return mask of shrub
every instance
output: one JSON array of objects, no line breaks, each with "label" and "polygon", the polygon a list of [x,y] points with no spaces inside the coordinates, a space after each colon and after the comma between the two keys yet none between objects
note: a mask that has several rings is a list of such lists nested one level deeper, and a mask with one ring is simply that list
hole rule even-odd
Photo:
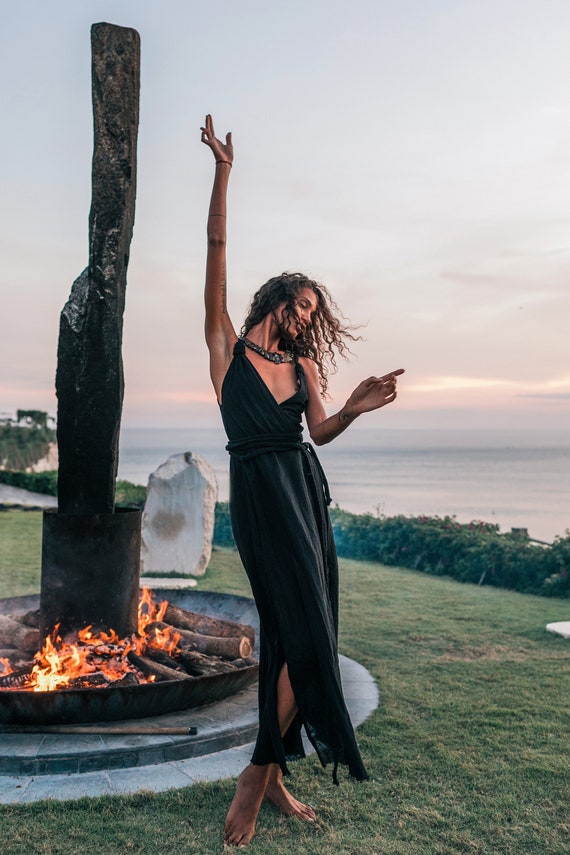
[{"label": "shrub", "polygon": [[419,570],[435,575],[448,575],[460,581],[478,584],[486,584],[527,593],[556,596],[570,596],[570,537],[557,538],[551,547],[538,546],[523,535],[510,533],[501,534],[497,525],[480,521],[460,525],[454,517],[374,517],[369,514],[357,515],[335,508],[330,512],[339,556],[362,559]]},{"label": "shrub", "polygon": [[21,471],[0,470],[0,482],[12,486],[17,487],[41,494],[57,496],[57,471],[53,470],[39,473],[28,473]]},{"label": "shrub", "polygon": [[215,545],[235,548],[235,542],[233,536],[230,517],[229,502],[217,502],[215,510],[215,520],[213,541]]},{"label": "shrub", "polygon": [[118,480],[116,484],[115,499],[117,507],[126,507],[143,509],[146,499],[146,487],[141,485],[136,485],[124,480]]},{"label": "shrub", "polygon": [[[510,533],[501,534],[498,525],[477,520],[462,525],[453,517],[404,516],[376,517],[370,514],[353,514],[336,507],[331,510],[332,525],[339,556],[419,570],[434,575],[447,575],[463,582],[491,585],[527,593],[555,596],[570,596],[570,536],[558,538],[551,547],[535,545],[527,536]],[[221,546],[235,546],[232,534],[228,502],[217,503],[214,537],[214,544]]]}]

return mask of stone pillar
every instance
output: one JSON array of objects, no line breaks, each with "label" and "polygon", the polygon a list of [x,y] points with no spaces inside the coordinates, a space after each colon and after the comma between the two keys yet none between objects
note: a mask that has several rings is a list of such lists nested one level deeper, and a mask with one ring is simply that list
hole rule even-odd
[{"label": "stone pillar", "polygon": [[42,636],[50,633],[58,622],[62,631],[75,630],[90,624],[126,635],[136,631],[140,560],[140,512],[114,513],[115,486],[118,463],[118,445],[124,386],[121,347],[127,268],[134,221],[136,182],[136,149],[139,113],[140,41],[137,31],[100,22],[91,28],[94,143],[92,170],[92,201],[89,220],[89,265],[72,285],[71,296],[61,312],[56,380],[58,403],[57,441],[59,458],[58,513],[44,515],[40,617]]},{"label": "stone pillar", "polygon": [[73,284],[70,297],[61,314],[56,381],[58,412],[59,483],[58,488],[59,512],[67,514],[108,513],[113,511],[118,457],[118,444],[124,387],[121,349],[127,268],[134,221],[136,182],[136,148],[139,116],[140,38],[135,30],[99,22],[91,27],[92,61],[92,95],[94,119],[94,149],[92,165],[92,201],[89,220],[89,265]]}]

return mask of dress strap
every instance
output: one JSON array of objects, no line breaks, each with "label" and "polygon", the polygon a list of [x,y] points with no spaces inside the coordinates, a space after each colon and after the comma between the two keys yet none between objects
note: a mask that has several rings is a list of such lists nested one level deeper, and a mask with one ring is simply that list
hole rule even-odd
[{"label": "dress strap", "polygon": [[294,364],[296,375],[300,383],[302,378],[305,378],[305,373],[303,365],[300,362],[298,353],[294,352]]},{"label": "dress strap", "polygon": [[245,352],[245,345],[242,339],[238,338],[234,346],[233,354],[234,356],[244,354]]}]

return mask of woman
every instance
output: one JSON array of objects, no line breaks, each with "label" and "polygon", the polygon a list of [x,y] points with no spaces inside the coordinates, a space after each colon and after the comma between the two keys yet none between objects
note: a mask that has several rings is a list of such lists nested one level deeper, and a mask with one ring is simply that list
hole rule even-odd
[{"label": "woman", "polygon": [[338,763],[346,764],[356,780],[367,779],[342,694],[337,655],[338,601],[338,568],[327,506],[330,502],[326,480],[312,447],[302,442],[301,418],[304,413],[311,438],[318,446],[332,441],[361,414],[389,404],[396,399],[396,377],[402,370],[361,382],[338,413],[328,418],[321,400],[327,384],[326,360],[334,364],[334,353],[346,350],[344,340],[354,338],[334,314],[335,307],[326,289],[301,274],[284,274],[269,281],[257,292],[239,338],[226,309],[226,193],[234,156],[230,133],[223,142],[215,137],[212,119],[208,114],[201,140],[212,149],[216,163],[207,227],[208,243],[205,295],[205,333],[210,355],[210,373],[229,440],[231,513],[234,536],[253,591],[260,618],[259,734],[251,763],[242,773],[226,820],[225,843],[244,846],[253,837],[258,812],[265,797],[286,814],[314,822],[315,811],[293,798],[283,785],[282,774],[288,774],[287,759],[304,756],[300,730],[302,724],[323,765],[334,762],[334,783]]}]

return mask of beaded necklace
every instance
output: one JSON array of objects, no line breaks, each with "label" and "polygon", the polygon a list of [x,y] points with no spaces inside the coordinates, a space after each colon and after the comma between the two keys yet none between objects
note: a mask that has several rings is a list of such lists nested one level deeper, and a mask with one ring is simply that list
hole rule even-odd
[{"label": "beaded necklace", "polygon": [[240,340],[248,347],[266,359],[276,364],[291,363],[294,359],[294,354],[290,351],[281,352],[268,351],[256,343],[250,340],[246,337],[239,337]]}]

